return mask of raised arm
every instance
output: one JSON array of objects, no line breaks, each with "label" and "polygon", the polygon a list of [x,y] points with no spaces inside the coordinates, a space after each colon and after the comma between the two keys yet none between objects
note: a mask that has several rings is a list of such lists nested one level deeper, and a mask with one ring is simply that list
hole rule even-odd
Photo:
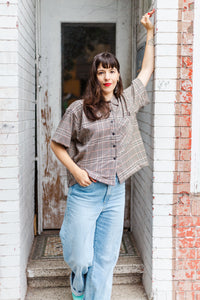
[{"label": "raised arm", "polygon": [[146,44],[141,70],[137,77],[141,80],[145,87],[147,85],[152,73],[153,73],[154,67],[154,36],[153,38],[154,32],[154,27],[150,20],[150,18],[155,11],[155,9],[144,15],[141,20],[141,24],[145,27],[147,31]]}]

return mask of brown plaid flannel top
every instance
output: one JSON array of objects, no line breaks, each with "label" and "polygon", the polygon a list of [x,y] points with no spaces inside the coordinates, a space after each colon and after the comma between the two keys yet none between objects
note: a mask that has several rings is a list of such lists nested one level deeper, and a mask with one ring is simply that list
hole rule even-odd
[{"label": "brown plaid flannel top", "polygon": [[[136,78],[128,88],[124,90],[123,94],[126,100],[126,106],[123,100],[118,100],[113,96],[110,105],[110,116],[106,119],[102,119],[94,121],[88,120],[83,110],[83,100],[78,100],[72,103],[67,109],[52,139],[54,141],[66,147],[70,156],[77,165],[88,172],[89,176],[100,182],[111,185],[115,185],[116,173],[121,184],[123,182],[134,173],[143,167],[148,165],[148,161],[146,155],[142,139],[139,131],[136,114],[141,107],[149,103],[149,99],[145,88],[139,78]],[[68,182],[70,186],[76,183],[74,178],[68,171]]]}]

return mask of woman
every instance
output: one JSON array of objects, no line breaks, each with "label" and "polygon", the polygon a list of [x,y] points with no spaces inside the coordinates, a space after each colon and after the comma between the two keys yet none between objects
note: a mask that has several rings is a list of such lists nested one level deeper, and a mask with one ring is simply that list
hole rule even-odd
[{"label": "woman", "polygon": [[119,64],[115,56],[107,52],[96,55],[93,62],[90,77],[84,98],[84,100],[78,100],[71,104],[65,113],[52,139],[51,147],[57,157],[67,167],[69,188],[66,211],[60,233],[63,249],[64,258],[72,270],[70,281],[73,299],[96,300],[109,300],[111,296],[113,271],[118,258],[123,230],[123,226],[125,195],[125,180],[148,163],[136,119],[136,114],[141,107],[149,103],[148,97],[145,88],[153,71],[154,65],[153,26],[149,19],[154,12],[154,10],[142,17],[141,22],[147,30],[147,41],[141,71],[130,87],[123,91]]}]

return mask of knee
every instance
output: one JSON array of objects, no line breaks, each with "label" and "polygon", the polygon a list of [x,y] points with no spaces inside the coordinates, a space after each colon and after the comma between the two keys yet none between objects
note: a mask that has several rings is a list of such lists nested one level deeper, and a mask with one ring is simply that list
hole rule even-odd
[{"label": "knee", "polygon": [[92,265],[93,257],[93,247],[85,249],[81,248],[79,242],[74,238],[70,238],[70,236],[61,231],[60,236],[62,244],[63,251],[63,255],[65,262],[69,265],[72,270],[76,269],[77,270],[86,270]]}]

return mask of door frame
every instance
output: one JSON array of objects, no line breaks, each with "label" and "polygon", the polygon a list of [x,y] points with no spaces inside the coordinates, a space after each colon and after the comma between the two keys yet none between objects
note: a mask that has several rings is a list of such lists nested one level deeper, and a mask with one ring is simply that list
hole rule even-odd
[{"label": "door frame", "polygon": [[[110,20],[111,23],[116,23],[116,55],[121,63],[121,67],[127,65],[127,63],[123,61],[129,59],[129,71],[121,69],[122,77],[124,73],[123,83],[124,81],[124,88],[129,84],[131,79],[135,76],[136,63],[134,58],[136,57],[136,42],[135,31],[134,0],[117,0],[116,2],[118,14],[117,18],[118,22],[114,22],[113,20]],[[37,84],[37,102],[36,100],[37,106],[37,151],[38,155],[37,159],[38,165],[38,192],[37,190],[38,198],[38,235],[43,231],[43,207],[42,190],[41,181],[42,183],[41,168],[42,163],[41,156],[42,156],[41,149],[41,142],[40,140],[42,127],[41,124],[41,104],[43,100],[41,96],[40,78],[40,74],[41,60],[40,62],[41,54],[41,0],[36,0],[36,50]],[[130,32],[130,39],[129,43],[130,45],[128,48],[130,54],[128,58],[123,56],[123,52],[119,48],[119,43],[124,44],[124,40],[119,41],[120,31],[124,32],[123,31],[126,24],[120,25],[120,17],[122,17],[123,7],[128,1],[131,6],[130,15],[131,20],[130,23],[131,29],[129,26]],[[94,23],[100,23],[99,20],[94,21]],[[61,81],[61,69],[60,71],[60,83]],[[61,22],[68,22],[69,24],[69,20]],[[73,19],[70,22],[75,23]],[[81,23],[85,23],[81,19]],[[123,39],[123,33],[121,38]],[[90,22],[90,20],[85,22]],[[104,20],[101,22],[105,22]]]}]

